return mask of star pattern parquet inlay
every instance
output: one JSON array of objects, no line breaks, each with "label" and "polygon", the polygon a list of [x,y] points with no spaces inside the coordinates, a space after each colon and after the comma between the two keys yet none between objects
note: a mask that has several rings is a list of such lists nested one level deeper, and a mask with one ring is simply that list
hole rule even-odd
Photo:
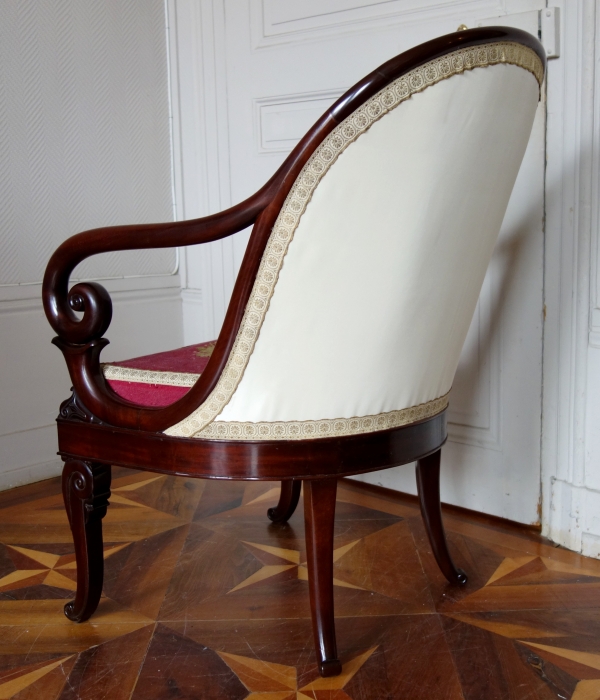
[{"label": "star pattern parquet inlay", "polygon": [[452,512],[445,516],[453,557],[471,576],[466,589],[451,588],[436,568],[414,500],[343,480],[338,489],[334,561],[336,620],[342,676],[323,680],[317,673],[310,622],[302,503],[288,525],[273,525],[266,519],[266,509],[277,502],[279,487],[272,483],[208,482],[114,469],[112,501],[104,522],[106,578],[99,609],[89,622],[78,625],[65,619],[61,606],[74,595],[76,572],[73,548],[57,479],[0,494],[0,699],[64,700],[193,698],[235,700],[392,700],[403,698],[430,700],[600,700],[600,562],[557,548],[533,532],[489,519]]}]

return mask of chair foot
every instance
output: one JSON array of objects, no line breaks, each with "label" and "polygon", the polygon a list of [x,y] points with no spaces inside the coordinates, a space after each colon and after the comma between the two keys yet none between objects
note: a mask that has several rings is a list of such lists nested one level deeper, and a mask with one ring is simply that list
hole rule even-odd
[{"label": "chair foot", "polygon": [[302,482],[299,480],[287,480],[281,482],[281,490],[279,502],[275,508],[268,508],[267,515],[270,520],[276,523],[280,523],[287,522],[294,512],[298,503],[300,495]]},{"label": "chair foot", "polygon": [[465,571],[459,568],[456,569],[457,575],[457,579],[456,583],[460,585],[466,585],[468,581],[468,577]]},{"label": "chair foot", "polygon": [[333,542],[337,481],[336,477],[314,481],[308,480],[304,482],[304,497],[307,561],[311,611],[314,638],[320,674],[325,677],[337,675],[341,672],[341,665],[337,657],[334,617],[333,579]]},{"label": "chair foot", "polygon": [[423,520],[434,555],[440,569],[449,582],[458,585],[465,585],[468,580],[466,573],[455,566],[448,549],[447,542],[442,520],[439,483],[441,450],[438,451],[418,461],[416,468],[416,474],[420,505]]},{"label": "chair foot", "polygon": [[64,606],[65,617],[75,622],[84,622],[96,611],[102,591],[104,569],[102,531],[102,519],[106,513],[110,491],[111,472],[109,465],[76,460],[67,460],[63,470],[62,481],[63,497],[74,541],[77,567],[77,587],[75,599]]},{"label": "chair foot", "polygon": [[329,677],[341,675],[340,674],[342,670],[342,665],[338,659],[334,659],[319,663],[319,672],[322,677]]}]

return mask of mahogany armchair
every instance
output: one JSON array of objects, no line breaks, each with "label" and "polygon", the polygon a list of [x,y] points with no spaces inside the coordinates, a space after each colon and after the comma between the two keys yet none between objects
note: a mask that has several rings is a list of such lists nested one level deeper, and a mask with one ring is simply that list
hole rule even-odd
[{"label": "mahogany armchair", "polygon": [[[53,341],[65,355],[74,395],[61,406],[58,422],[59,450],[64,461],[63,494],[76,548],[77,582],[76,599],[65,606],[66,617],[78,623],[91,617],[98,604],[103,582],[102,521],[109,503],[111,464],[191,477],[282,481],[280,503],[267,512],[271,520],[286,521],[294,512],[303,482],[310,600],[317,657],[322,676],[341,672],[335,640],[332,571],[333,532],[337,478],[415,462],[421,511],[436,560],[449,582],[464,585],[467,576],[455,566],[448,551],[441,518],[439,486],[440,450],[446,439],[446,409],[458,359],[529,136],[545,70],[545,53],[536,38],[516,29],[497,27],[467,30],[438,38],[394,57],[351,88],[314,125],[264,187],[246,201],[226,211],[193,221],[97,229],[70,237],[52,256],[43,282],[45,314],[58,336]],[[166,406],[138,405],[113,389],[99,360],[111,318],[111,298],[99,283],[68,284],[71,271],[86,257],[107,251],[183,246],[217,240],[250,226],[254,226],[219,337],[205,369],[185,394]]]}]

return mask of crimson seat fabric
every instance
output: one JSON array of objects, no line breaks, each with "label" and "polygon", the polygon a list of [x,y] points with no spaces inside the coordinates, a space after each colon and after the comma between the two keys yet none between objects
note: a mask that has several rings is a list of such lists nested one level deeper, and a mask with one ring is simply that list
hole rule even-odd
[{"label": "crimson seat fabric", "polygon": [[172,404],[186,394],[206,367],[215,345],[215,340],[180,348],[170,351],[152,354],[117,362],[104,364],[102,368],[109,385],[121,397],[139,405],[160,407]]}]

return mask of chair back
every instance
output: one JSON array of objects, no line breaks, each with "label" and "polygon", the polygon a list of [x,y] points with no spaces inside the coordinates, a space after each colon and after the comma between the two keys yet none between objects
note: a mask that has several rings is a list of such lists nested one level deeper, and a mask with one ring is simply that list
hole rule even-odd
[{"label": "chair back", "polygon": [[189,418],[166,432],[229,439],[302,439],[382,430],[426,418],[444,409],[485,274],[528,141],[537,106],[543,71],[541,59],[528,47],[513,42],[494,43],[458,50],[434,59],[397,78],[348,116],[328,135],[303,168],[282,207],[270,237],[228,365],[210,399]]}]

